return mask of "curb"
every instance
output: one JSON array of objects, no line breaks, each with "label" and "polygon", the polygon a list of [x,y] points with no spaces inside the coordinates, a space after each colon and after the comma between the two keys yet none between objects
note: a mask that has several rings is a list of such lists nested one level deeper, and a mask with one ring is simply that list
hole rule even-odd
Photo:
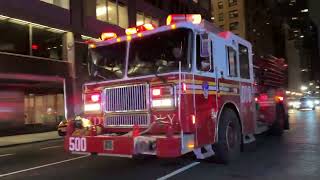
[{"label": "curb", "polygon": [[63,137],[56,137],[58,138],[53,138],[49,139],[39,140],[28,142],[19,143],[11,144],[4,145],[0,145],[0,148],[12,147],[21,145],[25,145],[35,143],[50,141],[55,140],[59,140],[59,139],[63,140]]}]

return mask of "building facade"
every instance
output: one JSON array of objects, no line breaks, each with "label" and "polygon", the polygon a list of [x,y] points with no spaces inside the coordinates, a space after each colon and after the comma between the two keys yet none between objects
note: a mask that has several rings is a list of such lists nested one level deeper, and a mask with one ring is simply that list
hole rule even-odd
[{"label": "building facade", "polygon": [[245,7],[245,0],[213,0],[212,3],[214,19],[215,24],[221,28],[222,29],[231,31],[236,34],[239,35],[244,38],[246,37],[246,28]]},{"label": "building facade", "polygon": [[[167,14],[174,13],[201,13],[205,19],[211,20],[211,8],[210,1],[176,0],[167,1],[157,0],[43,0],[11,0],[0,2],[0,87],[0,105],[5,114],[0,116],[0,128],[16,127],[28,124],[54,124],[66,117],[71,117],[82,112],[82,101],[81,96],[82,84],[88,80],[86,60],[87,56],[87,46],[86,41],[94,38],[98,38],[102,32],[114,32],[120,35],[125,34],[125,28],[147,23],[152,23],[156,25],[164,25]],[[2,107],[9,102],[14,102],[12,106]]]}]

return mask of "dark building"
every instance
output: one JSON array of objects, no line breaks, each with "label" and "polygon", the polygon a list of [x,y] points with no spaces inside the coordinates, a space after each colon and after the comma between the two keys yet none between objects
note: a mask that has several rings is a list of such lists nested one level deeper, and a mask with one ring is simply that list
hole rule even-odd
[{"label": "dark building", "polygon": [[289,81],[289,89],[296,90],[300,89],[304,82],[308,83],[319,79],[317,67],[319,67],[319,52],[317,40],[318,38],[318,30],[316,25],[312,19],[310,18],[308,6],[309,1],[301,0],[246,0],[246,22],[247,32],[246,30],[247,39],[252,43],[255,56],[257,59],[261,56],[272,55],[278,57],[282,57],[286,59],[289,65],[288,77]]},{"label": "dark building", "polygon": [[[0,87],[0,105],[4,106],[2,102],[14,101],[15,105],[7,108],[7,116],[0,116],[0,128],[19,126],[26,124],[54,124],[66,116],[70,117],[81,112],[81,97],[82,84],[88,79],[86,66],[87,46],[84,42],[93,38],[99,38],[101,32],[110,31],[123,35],[125,28],[151,22],[156,25],[164,25],[167,14],[174,13],[201,13],[205,19],[210,20],[211,16],[211,9],[210,0],[193,1],[195,0],[174,0],[169,1],[155,0],[42,0],[12,0],[8,1],[0,1]],[[16,117],[13,112],[20,112]]]}]

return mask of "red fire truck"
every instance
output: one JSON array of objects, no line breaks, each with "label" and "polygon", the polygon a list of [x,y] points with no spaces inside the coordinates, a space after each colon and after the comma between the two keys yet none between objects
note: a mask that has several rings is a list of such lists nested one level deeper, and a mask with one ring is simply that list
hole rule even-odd
[{"label": "red fire truck", "polygon": [[194,153],[198,159],[214,157],[224,162],[228,162],[238,156],[244,145],[255,142],[255,134],[271,129],[279,136],[282,132],[286,121],[285,92],[279,88],[257,88],[254,77],[254,67],[252,61],[252,48],[249,42],[229,32],[222,32],[211,24],[201,19],[200,14],[185,15],[178,14],[168,16],[167,25],[156,28],[150,24],[146,24],[126,30],[126,36],[119,37],[114,33],[103,33],[101,37],[103,41],[90,44],[89,57],[89,73],[95,80],[83,85],[83,114],[70,121],[65,139],[65,151],[77,154],[87,154],[107,156],[134,157],[141,155],[152,155],[163,158],[178,157],[190,152]]}]

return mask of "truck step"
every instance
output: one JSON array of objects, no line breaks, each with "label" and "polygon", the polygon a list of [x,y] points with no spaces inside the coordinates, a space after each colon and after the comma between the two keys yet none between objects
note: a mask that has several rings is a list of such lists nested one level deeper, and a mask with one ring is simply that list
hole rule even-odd
[{"label": "truck step", "polygon": [[[198,148],[193,150],[194,154],[196,155],[197,159],[205,159],[214,155],[215,154],[212,148],[212,145],[205,145],[204,147]],[[204,151],[206,152],[202,152],[202,150]]]}]

